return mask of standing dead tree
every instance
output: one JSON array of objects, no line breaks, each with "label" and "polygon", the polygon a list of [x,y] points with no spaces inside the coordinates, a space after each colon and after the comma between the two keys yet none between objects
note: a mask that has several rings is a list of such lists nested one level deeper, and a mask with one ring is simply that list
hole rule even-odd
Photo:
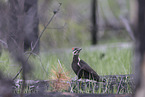
[{"label": "standing dead tree", "polygon": [[[52,20],[58,12],[60,8],[61,4],[62,3],[60,3],[58,8],[56,10],[55,9],[53,13],[55,13],[53,15],[45,26],[43,30],[41,32],[38,38],[34,44],[34,46],[32,48],[30,53],[25,61],[27,62],[32,54],[31,52],[33,52],[33,51],[37,45],[37,42],[38,44],[41,37],[50,23],[51,23]],[[14,81],[16,79],[19,74],[20,74],[23,69],[23,67],[22,67],[13,79]]]},{"label": "standing dead tree", "polygon": [[30,29],[25,29],[25,21],[24,4],[25,0],[9,0],[9,5],[8,10],[9,8],[8,17],[9,15],[8,20],[8,32],[7,37],[8,49],[11,53],[11,55],[14,59],[14,60],[20,64],[21,64],[21,65],[23,69],[22,73],[22,77],[23,81],[22,86],[21,97],[23,94],[24,89],[25,85],[26,75],[29,71],[30,73],[30,66],[24,55],[24,37],[25,33],[24,33],[25,31],[23,30],[28,30]]},{"label": "standing dead tree", "polygon": [[137,35],[135,34],[138,34],[134,32],[136,32],[137,21],[138,15],[137,16],[138,12],[138,0],[130,0],[129,4],[130,2],[130,7],[131,11],[130,9],[129,23],[130,25],[132,30],[133,30],[134,35],[135,39]]},{"label": "standing dead tree", "polygon": [[138,22],[136,30],[136,33],[134,34],[138,35],[136,37],[136,41],[135,45],[136,43],[135,59],[135,84],[136,84],[134,93],[136,94],[133,96],[138,97],[144,97],[145,93],[144,91],[145,89],[145,44],[144,46],[145,40],[145,36],[144,38],[145,34],[145,1],[143,0],[138,0]]},{"label": "standing dead tree", "polygon": [[[25,0],[24,5],[25,20],[24,23],[26,25],[24,31],[25,35],[24,40],[24,49],[25,51],[29,49],[33,49],[31,48],[35,46],[34,45],[37,40],[39,35],[39,31],[38,27],[39,21],[37,13],[38,8],[37,7],[37,1],[39,0]],[[38,54],[39,52],[39,40],[36,46],[33,51],[33,52]]]},{"label": "standing dead tree", "polygon": [[92,44],[95,45],[97,44],[97,34],[98,30],[97,17],[98,12],[97,9],[98,11],[98,7],[97,3],[98,5],[97,0],[92,0],[92,5],[91,12],[92,10],[91,15],[92,15],[91,19],[92,25],[91,30],[92,40]]},{"label": "standing dead tree", "polygon": [[[12,3],[13,2],[9,0],[10,7],[11,13],[9,13],[11,18],[10,21],[10,22],[15,24],[12,25],[8,27],[13,27],[11,28],[10,28],[13,33],[12,35],[11,33],[11,38],[12,36],[14,40],[15,38],[15,43],[16,41],[18,46],[19,45],[22,49],[22,51],[25,51],[29,49],[33,49],[32,48],[37,40],[39,35],[38,27],[39,21],[37,13],[37,0],[24,0],[23,11],[24,12],[20,11],[23,9],[19,9],[19,7],[18,2],[20,1],[16,1]],[[34,50],[32,51],[35,53],[39,53],[39,42],[38,42]],[[24,26],[24,27],[23,31],[20,32],[22,33],[18,33],[16,30],[18,29],[23,30],[18,28],[22,28],[18,26]],[[17,40],[17,36],[21,35],[21,38],[18,42]],[[9,41],[9,37],[8,36],[7,42],[10,42],[12,41]],[[21,21],[22,25],[17,24]],[[13,21],[18,21],[18,23],[16,22],[14,23]],[[16,29],[14,29],[15,27]]]},{"label": "standing dead tree", "polygon": [[0,49],[4,47],[5,48],[7,48],[6,38],[7,26],[7,5],[4,1],[0,1]]},{"label": "standing dead tree", "polygon": [[[8,22],[6,21],[8,21],[7,18],[8,18],[7,11],[7,6],[6,8],[7,4],[3,1],[1,0],[0,3],[0,51],[3,47],[6,48],[7,48],[6,37],[7,32],[6,34],[7,30],[8,32],[7,27]],[[13,83],[12,80],[11,80],[8,78],[4,77],[3,73],[0,71],[0,96],[5,97],[12,97],[13,95],[12,91],[12,87]]]}]

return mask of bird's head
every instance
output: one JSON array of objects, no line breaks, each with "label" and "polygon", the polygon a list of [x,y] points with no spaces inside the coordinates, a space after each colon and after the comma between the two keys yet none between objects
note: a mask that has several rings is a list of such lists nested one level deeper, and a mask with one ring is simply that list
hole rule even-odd
[{"label": "bird's head", "polygon": [[79,55],[79,54],[82,49],[83,48],[73,47],[75,48],[72,48],[74,56],[75,55]]}]

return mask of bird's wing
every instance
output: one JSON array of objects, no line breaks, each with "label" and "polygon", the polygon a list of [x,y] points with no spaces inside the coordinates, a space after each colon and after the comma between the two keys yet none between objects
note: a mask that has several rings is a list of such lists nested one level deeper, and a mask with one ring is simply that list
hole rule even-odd
[{"label": "bird's wing", "polygon": [[86,62],[82,60],[80,60],[80,64],[82,68],[80,68],[86,71],[90,71],[90,72],[98,75]]}]

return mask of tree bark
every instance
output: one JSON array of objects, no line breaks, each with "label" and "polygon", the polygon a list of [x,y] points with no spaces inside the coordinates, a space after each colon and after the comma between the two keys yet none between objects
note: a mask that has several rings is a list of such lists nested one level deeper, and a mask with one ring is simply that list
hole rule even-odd
[{"label": "tree bark", "polygon": [[20,4],[18,0],[9,0],[9,5],[8,20],[9,18],[8,23],[8,29],[7,38],[8,48],[10,52],[17,53],[17,50],[21,50],[19,51],[23,52],[24,44],[23,46],[24,34],[24,10],[23,12],[24,6]]},{"label": "tree bark", "polygon": [[130,13],[129,19],[131,27],[133,31],[133,33],[136,39],[137,34],[136,36],[137,33],[136,32],[135,34],[137,25],[138,13],[138,0],[130,0],[129,4],[130,2],[130,10],[131,8]]},{"label": "tree bark", "polygon": [[39,36],[39,28],[38,30],[39,21],[37,11],[38,11],[37,4],[38,0],[25,0],[24,8],[26,16],[25,19],[25,28],[24,33],[25,31],[24,45],[24,49],[25,51],[29,49],[33,49],[34,48],[33,52],[38,54],[39,52],[39,41],[36,46],[37,47],[34,47],[35,43],[37,40]]},{"label": "tree bark", "polygon": [[145,44],[144,46],[145,40],[145,0],[138,0],[138,24],[136,30],[136,44],[135,42],[136,46],[136,50],[135,54],[136,52],[135,58],[136,62],[135,63],[135,80],[136,84],[135,89],[135,97],[144,97],[145,93],[144,91],[145,89]]},{"label": "tree bark", "polygon": [[97,6],[98,8],[97,1],[98,0],[92,0],[92,9],[90,10],[92,10],[91,14],[92,14],[91,20],[92,24],[91,32],[92,40],[92,45],[96,45],[97,43],[97,37],[98,29],[97,18],[98,10]]}]

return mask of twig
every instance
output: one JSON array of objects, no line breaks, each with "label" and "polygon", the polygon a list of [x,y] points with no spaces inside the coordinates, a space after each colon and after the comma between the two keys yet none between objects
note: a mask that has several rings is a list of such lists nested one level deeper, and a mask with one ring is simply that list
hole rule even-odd
[{"label": "twig", "polygon": [[8,44],[4,41],[0,39],[0,42],[5,45],[5,48],[8,48]]},{"label": "twig", "polygon": [[66,25],[66,23],[61,27],[53,27],[55,28],[51,27],[46,28],[48,29],[64,29]]},{"label": "twig", "polygon": [[[60,8],[61,4],[62,3],[59,3],[59,7],[57,8],[58,9],[53,12],[54,14],[53,15],[48,22],[40,34],[40,35],[34,45],[31,50],[31,52],[33,52],[33,51],[38,43],[41,37],[45,31],[48,25],[50,24],[54,17],[58,12]],[[22,70],[22,68],[21,68],[18,73],[17,73],[13,79],[14,80],[15,80]],[[30,57],[32,54],[32,53],[30,53],[26,60],[26,63]]]},{"label": "twig", "polygon": [[[42,68],[47,75],[49,76],[48,72],[47,72],[42,63],[41,57],[37,54],[32,52],[27,52],[27,53],[31,54],[30,53],[37,57],[39,59],[40,63],[40,64],[42,67]],[[26,53],[25,52],[25,54],[26,54]]]},{"label": "twig", "polygon": [[67,76],[63,68],[62,67],[62,66],[59,59],[58,60],[59,64],[65,75],[66,76]]},{"label": "twig", "polygon": [[34,45],[32,49],[32,52],[34,50],[39,41],[41,37],[45,31],[47,27],[51,22],[54,17],[58,12],[61,5],[61,3],[58,4],[60,4],[58,8],[58,9],[53,12],[54,14],[53,15],[44,28],[41,33]]},{"label": "twig", "polygon": [[[58,60],[59,64],[63,71],[66,77],[67,77],[66,73],[65,73],[64,69],[63,69],[59,59]],[[71,83],[68,84],[71,86]]]}]

